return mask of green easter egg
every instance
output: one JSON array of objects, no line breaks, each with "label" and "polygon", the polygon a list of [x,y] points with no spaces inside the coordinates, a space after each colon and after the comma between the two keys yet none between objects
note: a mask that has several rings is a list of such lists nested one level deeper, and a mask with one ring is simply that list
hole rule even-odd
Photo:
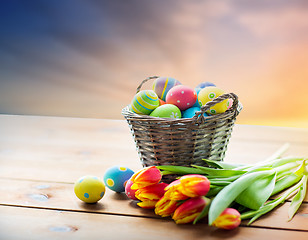
[{"label": "green easter egg", "polygon": [[152,90],[144,90],[139,92],[135,95],[135,96],[130,105],[130,110],[138,114],[140,114],[149,115],[153,110],[159,106],[159,100],[157,94]]},{"label": "green easter egg", "polygon": [[156,108],[150,115],[150,116],[164,118],[181,118],[181,113],[180,109],[176,106],[172,104],[165,104]]}]

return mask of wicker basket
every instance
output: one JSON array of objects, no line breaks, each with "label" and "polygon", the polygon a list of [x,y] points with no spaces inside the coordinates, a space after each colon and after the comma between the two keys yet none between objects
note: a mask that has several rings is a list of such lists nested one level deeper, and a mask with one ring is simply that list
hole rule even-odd
[{"label": "wicker basket", "polygon": [[[168,165],[190,166],[192,164],[206,166],[206,162],[201,159],[207,159],[223,161],[236,117],[242,109],[239,105],[238,98],[234,93],[228,93],[220,96],[205,105],[201,107],[201,111],[196,113],[193,118],[174,119],[153,117],[146,115],[139,115],[130,111],[128,106],[123,109],[122,113],[127,121],[134,139],[139,156],[143,167],[151,166]],[[230,98],[234,99],[232,107],[223,113],[206,117],[202,116],[204,112],[217,103]],[[158,78],[157,76],[145,79],[137,88],[137,92],[139,92],[143,84],[148,81]]]}]

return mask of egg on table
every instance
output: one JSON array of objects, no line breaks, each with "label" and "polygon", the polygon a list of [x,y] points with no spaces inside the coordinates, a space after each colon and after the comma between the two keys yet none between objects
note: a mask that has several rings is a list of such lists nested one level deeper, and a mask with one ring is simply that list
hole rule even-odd
[{"label": "egg on table", "polygon": [[122,166],[114,166],[106,170],[104,177],[104,182],[107,187],[113,191],[118,192],[124,192],[126,183],[131,177],[134,173],[132,170],[126,167]]},{"label": "egg on table", "polygon": [[133,200],[138,200],[135,196],[135,194],[138,189],[132,190],[134,189],[131,189],[132,184],[133,186],[133,182],[129,179],[126,184],[125,189],[125,193],[127,196],[129,198]]},{"label": "egg on table", "polygon": [[150,116],[164,118],[181,118],[181,113],[180,109],[176,106],[172,104],[164,104],[155,109],[150,115]]},{"label": "egg on table", "polygon": [[105,186],[103,182],[97,177],[95,176],[91,176],[87,175],[80,178],[75,182],[74,187],[74,191],[76,196],[81,200],[87,203],[94,203],[98,201],[104,196],[105,192]]},{"label": "egg on table", "polygon": [[160,105],[160,103],[157,94],[152,90],[142,90],[135,95],[130,105],[130,110],[135,113],[139,114],[148,115],[156,108]]},{"label": "egg on table", "polygon": [[[201,90],[198,95],[198,100],[200,105],[202,106],[206,104],[207,102],[211,101],[216,98],[225,93],[222,89],[215,87],[206,87],[202,89]],[[225,112],[227,110],[228,106],[228,99],[226,99],[219,103],[218,103],[209,109],[208,113],[212,114],[216,114]]]},{"label": "egg on table", "polygon": [[169,90],[175,86],[180,85],[182,84],[177,80],[173,78],[167,77],[158,77],[153,83],[153,90],[155,91],[159,98],[163,100],[164,101],[166,101],[166,96]]},{"label": "egg on table", "polygon": [[178,85],[169,90],[166,97],[166,103],[175,105],[182,111],[187,109],[191,107],[195,104],[197,97],[197,95],[195,91],[191,88],[187,86],[183,85]]}]

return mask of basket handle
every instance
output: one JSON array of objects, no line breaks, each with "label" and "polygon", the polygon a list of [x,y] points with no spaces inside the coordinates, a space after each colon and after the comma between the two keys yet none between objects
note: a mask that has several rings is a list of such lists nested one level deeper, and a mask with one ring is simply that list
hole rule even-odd
[{"label": "basket handle", "polygon": [[137,86],[136,93],[138,93],[139,92],[143,84],[149,81],[150,80],[156,79],[160,77],[158,76],[153,76],[149,77],[143,80],[138,87]]},{"label": "basket handle", "polygon": [[226,99],[232,98],[233,100],[232,107],[229,109],[233,110],[237,110],[235,112],[236,116],[239,113],[238,108],[238,104],[239,104],[238,100],[238,96],[236,94],[232,93],[225,93],[216,98],[211,101],[207,102],[206,104],[201,107],[201,111],[199,111],[195,113],[195,117],[202,116],[203,116],[203,114],[213,106],[225,100]]}]

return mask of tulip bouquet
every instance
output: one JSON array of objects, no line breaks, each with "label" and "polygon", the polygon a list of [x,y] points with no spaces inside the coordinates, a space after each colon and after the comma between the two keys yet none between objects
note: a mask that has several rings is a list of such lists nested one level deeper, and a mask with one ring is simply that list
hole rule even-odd
[{"label": "tulip bouquet", "polygon": [[[294,195],[289,210],[289,220],[291,220],[305,198],[307,186],[308,176],[307,168],[308,164],[308,159],[299,157],[281,157],[282,153],[287,149],[284,147],[267,160],[253,165],[239,165],[210,160],[204,160],[211,167],[206,167],[194,165],[189,167],[169,165],[144,168],[133,175],[130,180],[133,182],[131,189],[136,190],[135,197],[141,201],[137,203],[142,208],[154,209],[155,213],[162,217],[171,217],[177,224],[192,223],[196,223],[201,219],[207,217],[209,226],[210,225],[225,229],[232,229],[238,227],[243,219],[250,219],[249,224],[270,211]],[[177,174],[179,177],[169,184],[161,182],[163,175]]]}]

